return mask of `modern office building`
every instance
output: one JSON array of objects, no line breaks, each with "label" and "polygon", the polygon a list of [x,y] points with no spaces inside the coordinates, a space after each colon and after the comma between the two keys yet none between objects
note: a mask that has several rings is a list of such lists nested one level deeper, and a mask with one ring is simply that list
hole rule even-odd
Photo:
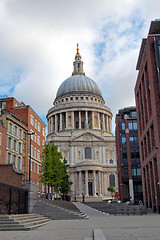
[{"label": "modern office building", "polygon": [[[3,147],[3,152],[0,159],[0,164],[9,164],[13,163],[18,171],[24,172],[27,180],[29,180],[29,172],[30,172],[31,181],[39,186],[40,192],[44,191],[44,186],[41,184],[39,184],[39,179],[41,164],[41,154],[43,150],[43,146],[45,142],[45,133],[46,125],[42,120],[29,105],[25,105],[24,103],[19,103],[15,98],[11,97],[12,98],[4,98],[0,99],[0,115],[1,129],[6,129],[6,141],[4,137],[3,145],[1,142],[1,147],[6,145],[6,147]],[[30,155],[31,151],[31,167],[29,171]],[[5,134],[0,131],[1,138]]]},{"label": "modern office building", "polygon": [[72,76],[66,79],[60,86],[57,92],[53,107],[49,110],[47,115],[48,125],[48,130],[47,141],[58,146],[59,151],[61,151],[63,156],[67,161],[69,165],[68,171],[73,184],[72,186],[73,196],[81,200],[83,195],[84,193],[86,201],[99,200],[111,197],[107,189],[111,184],[117,191],[117,176],[116,157],[115,140],[112,131],[112,114],[110,109],[104,105],[105,103],[100,90],[96,83],[93,80],[86,76],[83,70],[83,63],[81,60],[81,56],[77,45],[77,51],[73,65],[74,67]]},{"label": "modern office building", "polygon": [[145,205],[149,208],[153,208],[155,212],[160,213],[160,20],[156,20],[151,22],[149,32],[147,38],[143,39],[140,50],[136,69],[138,70],[138,74],[137,81],[135,87],[135,92],[137,115],[138,130],[139,138],[140,152],[142,171],[143,195]]},{"label": "modern office building", "polygon": [[137,124],[136,107],[128,107],[120,110],[116,116],[116,132],[115,130],[116,138],[116,142],[117,164],[118,179],[119,189],[119,196],[122,201],[130,201],[137,203],[140,201],[143,201],[142,189],[141,170],[139,150],[138,133]]}]

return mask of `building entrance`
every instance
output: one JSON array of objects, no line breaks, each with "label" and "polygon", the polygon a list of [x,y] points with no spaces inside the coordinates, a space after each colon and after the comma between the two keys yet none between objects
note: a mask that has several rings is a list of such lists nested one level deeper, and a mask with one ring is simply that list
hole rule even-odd
[{"label": "building entrance", "polygon": [[88,186],[89,196],[93,196],[93,191],[92,182],[88,182]]}]

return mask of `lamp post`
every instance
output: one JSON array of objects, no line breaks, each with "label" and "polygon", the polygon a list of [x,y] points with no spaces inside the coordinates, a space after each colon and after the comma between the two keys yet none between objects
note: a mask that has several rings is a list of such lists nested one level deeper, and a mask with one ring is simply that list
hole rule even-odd
[{"label": "lamp post", "polygon": [[34,132],[30,132],[32,133],[28,133],[26,134],[30,136],[30,153],[29,166],[29,182],[31,182],[31,136],[35,134]]}]

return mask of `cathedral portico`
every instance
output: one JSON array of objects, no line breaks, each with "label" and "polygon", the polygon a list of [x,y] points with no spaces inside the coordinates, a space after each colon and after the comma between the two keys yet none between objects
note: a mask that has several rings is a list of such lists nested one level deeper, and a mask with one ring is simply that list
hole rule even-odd
[{"label": "cathedral portico", "polygon": [[106,106],[100,90],[96,83],[91,79],[86,76],[83,70],[83,63],[80,55],[78,45],[77,47],[77,51],[73,65],[74,69],[71,77],[67,78],[60,86],[54,101],[54,106],[49,110],[47,115],[48,125],[48,130],[47,141],[58,146],[58,150],[62,152],[63,157],[66,159],[69,166],[68,171],[73,184],[72,186],[73,196],[80,200],[82,199],[82,194],[89,200],[110,198],[110,194],[108,193],[107,188],[112,185],[117,189],[117,170],[116,165],[115,142],[112,132],[112,114],[110,109]]}]

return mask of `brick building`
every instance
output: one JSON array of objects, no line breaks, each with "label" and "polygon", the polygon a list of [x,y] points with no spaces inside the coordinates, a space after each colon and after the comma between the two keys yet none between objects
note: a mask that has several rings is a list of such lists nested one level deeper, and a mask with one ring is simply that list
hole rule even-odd
[{"label": "brick building", "polygon": [[147,38],[142,40],[142,42],[140,50],[136,68],[139,72],[138,73],[137,81],[135,87],[135,93],[137,114],[138,132],[139,136],[140,154],[142,170],[143,196],[145,205],[149,208],[153,208],[155,212],[160,212],[160,20],[156,20],[151,22],[149,32]]},{"label": "brick building", "polygon": [[116,116],[116,132],[115,130],[116,138],[116,147],[118,175],[119,189],[119,196],[122,201],[126,201],[130,200],[136,202],[143,200],[142,191],[142,183],[141,176],[140,159],[139,152],[138,133],[137,124],[136,107],[126,107],[128,108],[121,109]]},{"label": "brick building", "polygon": [[[42,184],[39,184],[39,177],[41,166],[41,154],[43,150],[43,146],[45,142],[46,126],[42,120],[29,105],[25,105],[24,103],[19,103],[15,98],[11,97],[12,98],[6,98],[0,99],[0,110],[1,126],[0,131],[2,128],[6,129],[6,140],[4,140],[3,145],[1,142],[1,147],[6,145],[1,153],[0,164],[9,164],[13,163],[18,170],[26,173],[26,179],[29,179],[29,172],[30,150],[30,145],[31,147],[31,181],[39,186],[40,193],[43,189],[42,188]],[[30,144],[30,136],[26,133],[34,133],[34,135],[31,135],[31,145]],[[1,135],[5,135],[5,134],[1,133]]]}]

